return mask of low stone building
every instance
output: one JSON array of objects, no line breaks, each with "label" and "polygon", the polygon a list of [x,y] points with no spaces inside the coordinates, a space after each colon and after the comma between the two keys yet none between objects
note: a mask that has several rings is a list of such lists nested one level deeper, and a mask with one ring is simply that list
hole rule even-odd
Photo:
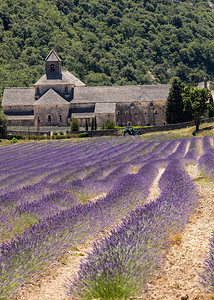
[{"label": "low stone building", "polygon": [[34,126],[68,126],[72,117],[77,118],[81,126],[85,126],[86,118],[89,126],[93,118],[96,116],[98,128],[108,119],[114,121],[116,125],[120,126],[129,125],[137,125],[141,126],[150,125],[162,125],[166,123],[165,118],[165,104],[169,93],[170,85],[166,84],[162,85],[122,86],[108,86],[86,87],[85,84],[69,72],[61,70],[61,60],[53,49],[45,59],[46,69],[46,74],[41,77],[35,84],[33,88],[5,88],[2,103],[4,113],[8,116],[8,121],[9,125]]}]

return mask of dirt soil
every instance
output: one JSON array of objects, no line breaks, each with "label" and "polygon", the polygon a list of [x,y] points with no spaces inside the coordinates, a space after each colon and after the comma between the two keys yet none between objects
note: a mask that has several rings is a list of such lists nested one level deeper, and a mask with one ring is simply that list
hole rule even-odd
[{"label": "dirt soil", "polygon": [[[199,277],[196,273],[201,271],[204,259],[208,254],[209,239],[211,236],[214,225],[214,187],[213,182],[208,179],[203,179],[195,166],[188,166],[187,171],[194,179],[198,188],[200,198],[198,208],[195,215],[180,236],[178,236],[167,255],[164,271],[158,278],[149,283],[149,296],[139,298],[143,299],[190,300],[197,300],[214,299],[214,295],[205,294],[203,288],[199,283]],[[37,279],[24,285],[16,297],[12,298],[14,300],[65,300],[71,299],[65,293],[65,287],[66,279],[72,279],[77,273],[82,258],[92,249],[93,241],[89,241],[72,251],[65,257],[53,268],[48,269]],[[151,192],[150,199],[157,197],[159,192],[157,187],[158,181],[164,169],[161,169],[152,187]],[[101,233],[98,238],[99,239],[106,233]]]}]

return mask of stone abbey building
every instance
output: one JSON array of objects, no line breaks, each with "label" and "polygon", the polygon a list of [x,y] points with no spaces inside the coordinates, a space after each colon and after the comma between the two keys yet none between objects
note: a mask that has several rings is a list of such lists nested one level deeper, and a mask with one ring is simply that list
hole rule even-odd
[{"label": "stone abbey building", "polygon": [[21,126],[58,126],[68,126],[72,117],[77,118],[81,126],[85,126],[86,118],[90,126],[92,118],[96,116],[98,127],[108,119],[113,120],[117,126],[132,125],[137,125],[141,126],[150,125],[162,125],[166,123],[165,118],[165,104],[169,93],[170,85],[166,84],[161,85],[111,86],[104,86],[88,87],[82,82],[68,71],[61,71],[61,60],[53,49],[45,59],[46,69],[46,73],[36,82],[32,88],[5,88],[2,103],[4,113],[8,116],[8,125]]}]

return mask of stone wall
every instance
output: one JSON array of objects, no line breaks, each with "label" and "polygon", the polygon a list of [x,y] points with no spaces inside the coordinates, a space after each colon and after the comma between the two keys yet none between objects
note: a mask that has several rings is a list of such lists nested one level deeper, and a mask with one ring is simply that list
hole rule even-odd
[{"label": "stone wall", "polygon": [[115,123],[116,123],[116,121],[115,114],[113,113],[103,114],[105,113],[101,114],[103,113],[97,113],[96,115],[97,125],[98,127],[102,127],[102,124],[106,122],[109,119]]},{"label": "stone wall", "polygon": [[8,119],[8,126],[34,126],[34,120],[32,119]]},{"label": "stone wall", "polygon": [[147,102],[149,103],[144,102],[140,103],[141,102],[136,102],[134,103],[117,103],[116,108],[116,125],[119,126],[141,126],[158,125],[162,125],[166,123],[165,118],[165,103],[157,102]]},{"label": "stone wall", "polygon": [[33,105],[15,105],[17,106],[13,105],[15,106],[4,106],[4,114],[5,114],[9,116],[20,116],[25,115],[23,116],[33,115],[34,113],[34,109]]},{"label": "stone wall", "polygon": [[70,120],[68,119],[69,111],[69,105],[53,105],[47,106],[43,105],[37,106],[35,104],[34,109],[34,125],[37,126],[38,122],[38,118],[40,122],[40,126],[68,126]]},{"label": "stone wall", "polygon": [[71,101],[70,105],[70,109],[69,112],[70,116],[72,113],[93,113],[95,109],[95,103],[81,103],[83,104],[76,103],[72,103]]}]

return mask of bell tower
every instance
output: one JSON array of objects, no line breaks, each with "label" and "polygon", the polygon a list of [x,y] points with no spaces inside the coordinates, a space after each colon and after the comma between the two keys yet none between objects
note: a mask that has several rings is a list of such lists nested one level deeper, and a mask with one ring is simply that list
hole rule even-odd
[{"label": "bell tower", "polygon": [[54,50],[52,49],[50,53],[48,55],[45,60],[46,64],[46,73],[47,79],[60,79],[62,78],[61,67],[61,60]]}]

